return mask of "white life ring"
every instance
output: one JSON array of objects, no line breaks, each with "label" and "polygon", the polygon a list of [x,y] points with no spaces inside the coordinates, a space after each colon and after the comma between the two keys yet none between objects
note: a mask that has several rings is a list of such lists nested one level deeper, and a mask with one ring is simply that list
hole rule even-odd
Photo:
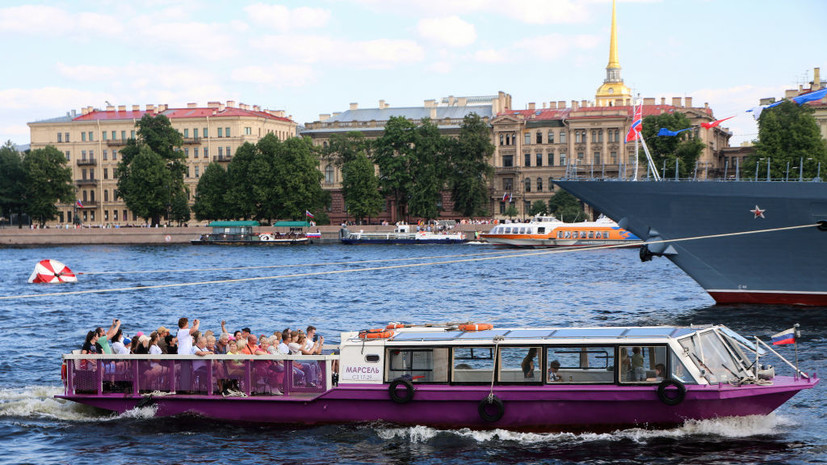
[{"label": "white life ring", "polygon": [[263,241],[270,241],[274,240],[274,237],[272,235],[268,234],[261,234],[260,236],[260,240]]}]

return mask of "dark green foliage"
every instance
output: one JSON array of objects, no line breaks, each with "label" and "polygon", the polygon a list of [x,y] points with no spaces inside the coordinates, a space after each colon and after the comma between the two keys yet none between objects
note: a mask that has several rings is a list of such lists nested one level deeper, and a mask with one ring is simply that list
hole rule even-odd
[{"label": "dark green foliage", "polygon": [[67,166],[67,161],[65,155],[53,146],[48,146],[42,149],[33,150],[23,158],[22,165],[25,176],[25,209],[31,218],[36,221],[42,226],[48,221],[55,219],[58,212],[56,203],[70,203],[75,201],[75,190],[72,183],[71,168]]},{"label": "dark green foliage", "polygon": [[464,118],[458,139],[448,139],[449,145],[448,152],[449,156],[448,183],[454,204],[454,210],[465,216],[486,216],[490,214],[488,210],[488,192],[489,180],[495,169],[488,163],[495,149],[490,139],[490,127],[476,114],[471,114]]},{"label": "dark green foliage", "polygon": [[519,213],[516,207],[513,203],[509,203],[504,212],[504,214],[510,218],[512,218],[518,215]]},{"label": "dark green foliage", "polygon": [[14,213],[20,215],[24,214],[26,202],[26,182],[22,156],[15,148],[11,141],[7,141],[0,149],[0,216],[10,217]]},{"label": "dark green foliage", "polygon": [[[278,197],[274,199],[279,203],[274,211],[277,218],[286,219],[304,219],[306,210],[321,210],[324,206],[325,196],[320,184],[323,176],[318,168],[319,160],[310,139],[294,137],[289,139],[277,146],[272,167],[273,171],[273,179],[276,184],[275,192]],[[269,135],[262,140],[268,139]],[[272,139],[277,141],[273,135]]]},{"label": "dark green foliage", "polygon": [[[155,224],[159,223],[162,216],[169,213],[174,199],[187,195],[184,183],[184,174],[186,170],[185,158],[179,147],[184,143],[181,134],[174,129],[166,116],[145,114],[136,124],[138,140],[130,139],[121,151],[121,159],[116,170],[118,181],[118,193],[129,209],[139,216]],[[151,157],[148,152],[154,153],[158,157]],[[140,160],[140,166],[132,166]]]},{"label": "dark green foliage", "polygon": [[188,196],[186,192],[180,191],[174,195],[172,199],[170,215],[170,219],[178,224],[179,226],[189,221],[191,217],[190,209],[188,203]]},{"label": "dark green foliage", "polygon": [[788,161],[790,168],[790,178],[798,178],[800,162],[804,161],[803,177],[812,178],[817,175],[818,166],[820,162],[823,168],[827,168],[827,144],[822,138],[811,108],[806,105],[798,105],[791,101],[786,101],[774,107],[764,110],[759,119],[759,137],[755,145],[755,153],[746,159],[743,168],[747,176],[754,176],[756,165],[760,160],[759,171],[759,178],[766,176],[767,159],[771,161],[771,178],[782,178],[786,176]]},{"label": "dark green foliage", "polygon": [[582,205],[576,197],[564,190],[558,190],[548,203],[548,208],[550,213],[562,221],[571,222],[581,221],[585,219],[586,215]]},{"label": "dark green foliage", "polygon": [[396,206],[398,218],[404,218],[407,205],[414,182],[411,166],[413,162],[413,153],[416,142],[415,124],[405,118],[401,117],[391,117],[386,124],[383,136],[374,141],[373,160],[379,169],[379,182],[382,193],[392,198]]},{"label": "dark green foliage", "polygon": [[415,139],[410,166],[410,175],[412,182],[408,189],[409,196],[408,205],[410,215],[427,219],[432,219],[438,217],[440,212],[438,203],[441,199],[441,193],[445,183],[445,176],[448,158],[446,154],[447,140],[442,137],[436,124],[426,118],[415,130]]},{"label": "dark green foliage", "polygon": [[342,187],[348,213],[354,217],[357,221],[361,221],[372,216],[376,216],[382,209],[385,200],[379,191],[379,181],[375,174],[374,166],[364,153],[359,153],[343,164],[342,171],[343,178]]},{"label": "dark green foliage", "polygon": [[531,205],[529,212],[529,216],[534,216],[539,214],[544,215],[548,213],[548,205],[542,200],[535,200]]},{"label": "dark green foliage", "polygon": [[[666,164],[666,177],[674,177],[676,158],[679,159],[679,177],[690,177],[694,174],[696,162],[704,147],[703,142],[694,136],[693,130],[686,131],[676,136],[657,136],[660,129],[665,128],[674,131],[688,128],[692,125],[684,113],[677,112],[673,113],[665,113],[655,116],[647,116],[643,121],[643,128],[642,132],[650,151],[659,174],[663,175],[662,168],[665,160]],[[646,165],[645,153],[641,147],[639,154],[640,161]]]},{"label": "dark green foliage", "polygon": [[229,188],[228,175],[226,170],[218,163],[210,163],[199,180],[196,190],[195,200],[192,209],[195,214],[196,219],[200,221],[207,220],[218,220],[231,218],[227,197]]},{"label": "dark green foliage", "polygon": [[[269,178],[272,174],[269,166],[273,161],[264,161],[256,145],[249,143],[245,143],[236,150],[227,169],[228,186],[227,197],[228,216],[234,219],[249,219],[257,217],[259,213],[259,206],[256,199],[276,196],[271,190],[272,186],[269,182]],[[266,165],[267,167],[257,173],[253,172],[255,159],[259,159],[258,165]]]},{"label": "dark green foliage", "polygon": [[370,140],[366,139],[362,133],[357,131],[353,131],[345,134],[335,134],[330,137],[327,147],[322,150],[322,157],[331,161],[338,166],[342,166],[355,158],[361,153],[366,154],[370,152]]}]

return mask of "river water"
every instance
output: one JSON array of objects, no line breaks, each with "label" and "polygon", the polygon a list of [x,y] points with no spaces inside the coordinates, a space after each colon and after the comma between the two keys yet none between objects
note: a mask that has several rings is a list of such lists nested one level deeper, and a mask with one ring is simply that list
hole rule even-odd
[{"label": "river water", "polygon": [[[173,329],[181,316],[202,319],[202,328],[219,331],[222,318],[231,330],[249,326],[256,334],[313,324],[329,343],[338,342],[339,331],[383,326],[390,321],[433,323],[452,321],[491,322],[498,326],[671,325],[723,323],[744,335],[767,336],[800,322],[803,336],[799,357],[804,371],[827,372],[827,309],[716,305],[700,287],[664,258],[641,264],[635,249],[568,252],[536,255],[476,245],[426,246],[318,246],[270,248],[167,246],[94,246],[0,249],[0,263],[7,272],[0,282],[0,297],[23,296],[0,302],[0,449],[0,463],[258,463],[389,463],[412,464],[521,463],[676,463],[824,463],[827,459],[827,418],[822,386],[800,393],[771,416],[692,422],[670,430],[625,429],[612,432],[539,434],[500,431],[443,430],[375,424],[310,427],[233,424],[196,417],[153,418],[151,409],[133,411],[120,416],[52,398],[62,392],[59,355],[81,347],[86,332],[120,318],[127,333],[148,332],[162,325]],[[81,274],[77,284],[57,286],[31,285],[25,282],[37,261],[47,258],[59,260]],[[92,294],[44,295],[92,290],[107,291]],[[781,374],[792,374],[782,363],[773,363]],[[170,286],[138,290],[129,289],[141,286]],[[792,358],[791,347],[780,349]]]}]

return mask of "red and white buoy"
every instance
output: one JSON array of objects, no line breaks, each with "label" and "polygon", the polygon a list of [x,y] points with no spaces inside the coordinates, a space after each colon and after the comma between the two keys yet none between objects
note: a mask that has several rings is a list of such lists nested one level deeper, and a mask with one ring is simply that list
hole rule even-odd
[{"label": "red and white buoy", "polygon": [[77,282],[77,277],[71,270],[62,263],[56,260],[47,259],[37,263],[33,272],[29,278],[27,283],[54,283]]}]

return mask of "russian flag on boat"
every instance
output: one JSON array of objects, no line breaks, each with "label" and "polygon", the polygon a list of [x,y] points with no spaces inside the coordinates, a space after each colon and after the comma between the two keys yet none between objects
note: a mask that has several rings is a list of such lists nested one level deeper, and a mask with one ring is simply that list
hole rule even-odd
[{"label": "russian flag on boat", "polygon": [[314,216],[311,212],[310,213],[307,209],[305,215],[307,216],[305,217],[314,218]]},{"label": "russian flag on boat", "polygon": [[794,327],[772,335],[772,339],[773,345],[792,344],[796,342],[795,329]]}]

